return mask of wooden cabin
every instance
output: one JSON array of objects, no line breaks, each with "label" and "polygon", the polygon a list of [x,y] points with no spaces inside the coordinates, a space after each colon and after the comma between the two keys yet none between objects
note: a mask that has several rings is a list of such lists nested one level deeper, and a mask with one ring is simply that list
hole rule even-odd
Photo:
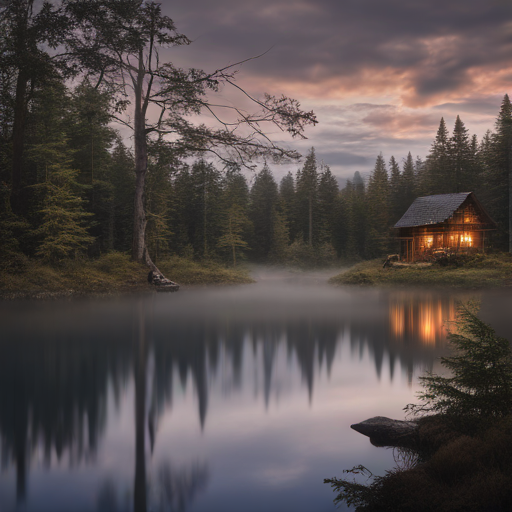
[{"label": "wooden cabin", "polygon": [[421,197],[417,198],[394,227],[398,229],[398,238],[400,242],[400,259],[407,262],[422,261],[428,261],[441,254],[468,252],[485,252],[485,236],[486,232],[496,229],[496,224],[485,211],[483,207],[472,192],[463,193],[445,194]]}]

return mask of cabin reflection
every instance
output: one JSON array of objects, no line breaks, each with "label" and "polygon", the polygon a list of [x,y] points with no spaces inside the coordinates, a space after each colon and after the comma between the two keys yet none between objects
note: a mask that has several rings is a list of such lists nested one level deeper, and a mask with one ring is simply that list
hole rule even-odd
[{"label": "cabin reflection", "polygon": [[434,345],[444,342],[447,337],[447,323],[455,318],[455,302],[453,298],[427,296],[422,301],[414,300],[411,296],[401,295],[390,299],[389,310],[389,321],[391,338],[396,341],[402,342],[406,341],[420,343],[424,345]]}]

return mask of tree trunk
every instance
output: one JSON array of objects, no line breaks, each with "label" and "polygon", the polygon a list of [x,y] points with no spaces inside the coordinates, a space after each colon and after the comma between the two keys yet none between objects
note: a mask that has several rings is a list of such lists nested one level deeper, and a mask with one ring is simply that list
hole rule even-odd
[{"label": "tree trunk", "polygon": [[136,179],[134,210],[134,223],[132,249],[132,260],[140,262],[146,262],[145,258],[146,254],[145,238],[146,220],[144,199],[145,180],[147,169],[147,146],[145,128],[145,112],[143,111],[142,96],[143,83],[144,79],[142,55],[140,56],[139,63],[139,71],[134,89],[135,95],[134,130],[135,165]]},{"label": "tree trunk", "polygon": [[14,114],[12,140],[12,174],[11,205],[14,213],[21,214],[23,203],[21,196],[22,180],[22,166],[24,143],[25,122],[26,112],[26,96],[28,80],[24,73],[20,70],[18,74],[16,88],[16,95],[14,109]]},{"label": "tree trunk", "polygon": [[312,246],[312,198],[310,194],[309,201],[309,241],[308,239],[309,246]]}]

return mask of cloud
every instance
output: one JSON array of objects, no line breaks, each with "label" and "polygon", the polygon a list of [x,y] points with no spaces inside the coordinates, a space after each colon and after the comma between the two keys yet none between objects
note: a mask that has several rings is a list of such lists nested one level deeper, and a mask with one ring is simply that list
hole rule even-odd
[{"label": "cloud", "polygon": [[267,55],[243,67],[247,82],[259,87],[272,85],[291,92],[302,92],[308,97],[326,97],[339,98],[344,95],[396,93],[408,107],[435,104],[441,96],[503,83],[501,72],[512,73],[509,62],[512,51],[512,5],[505,2],[482,2],[478,0],[432,0],[428,2],[412,2],[408,0],[361,0],[357,2],[346,0],[261,0],[257,2],[243,2],[232,0],[196,0],[188,2],[173,2],[169,12],[192,38],[199,36],[197,42],[201,49],[194,59],[202,65],[211,67],[213,54],[218,65],[256,55],[272,47]]}]

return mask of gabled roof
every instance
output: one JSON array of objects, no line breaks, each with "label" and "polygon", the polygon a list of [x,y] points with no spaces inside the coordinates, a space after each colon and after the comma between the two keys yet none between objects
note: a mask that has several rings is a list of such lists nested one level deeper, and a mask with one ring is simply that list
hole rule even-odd
[{"label": "gabled roof", "polygon": [[441,223],[450,218],[453,214],[473,192],[461,192],[463,193],[444,194],[420,197],[415,200],[400,220],[395,224],[394,228],[400,228],[420,226]]}]

